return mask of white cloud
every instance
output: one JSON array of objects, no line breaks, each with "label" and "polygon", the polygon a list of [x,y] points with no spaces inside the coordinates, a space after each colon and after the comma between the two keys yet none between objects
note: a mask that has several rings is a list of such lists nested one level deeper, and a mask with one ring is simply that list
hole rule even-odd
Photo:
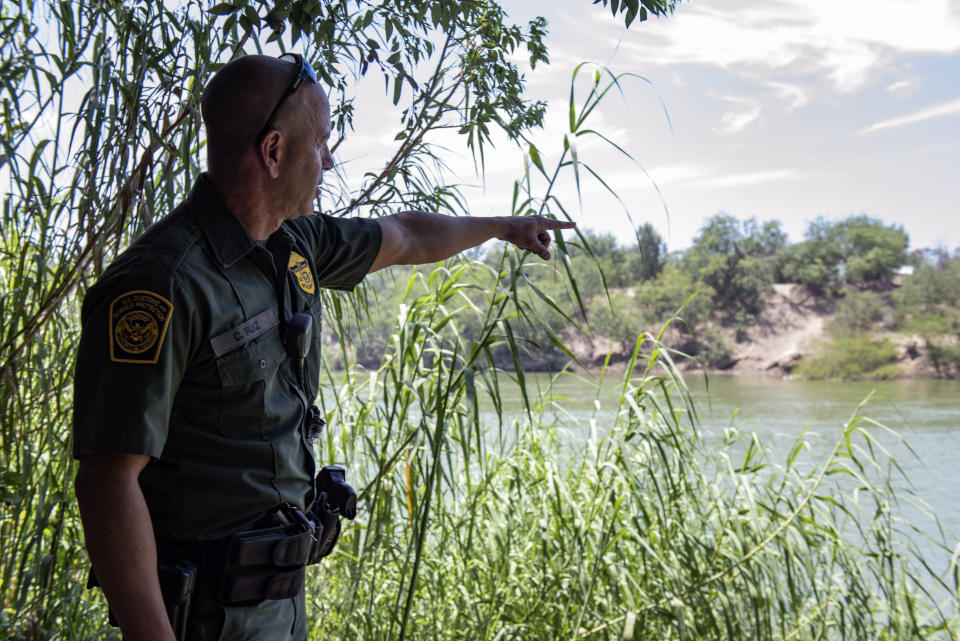
[{"label": "white cloud", "polygon": [[885,89],[889,92],[894,93],[898,93],[910,88],[913,84],[909,81],[900,81],[889,84]]},{"label": "white cloud", "polygon": [[778,71],[794,75],[807,74],[827,75],[839,91],[855,91],[885,69],[892,58],[901,53],[929,53],[942,54],[960,51],[960,23],[955,6],[948,0],[772,0],[760,6],[729,0],[717,0],[709,7],[694,3],[681,5],[673,17],[659,22],[641,38],[632,39],[622,45],[640,62],[668,65],[684,63],[720,66],[750,76]]},{"label": "white cloud", "polygon": [[788,109],[795,109],[809,102],[810,98],[810,90],[804,87],[799,85],[781,82],[771,82],[767,85],[775,90],[777,97],[788,103]]},{"label": "white cloud", "polygon": [[[717,168],[695,163],[679,163],[650,168],[649,173],[650,177],[661,187],[734,187],[779,181],[794,180],[801,177],[801,172],[792,168],[723,174],[719,172]],[[628,177],[624,176],[624,183]]]},{"label": "white cloud", "polygon": [[651,168],[649,171],[650,176],[660,186],[675,184],[683,184],[703,177],[712,173],[713,170],[704,166],[692,163],[679,163]]},{"label": "white cloud", "polygon": [[705,179],[697,182],[704,186],[719,187],[735,187],[787,180],[793,180],[799,178],[800,174],[796,170],[787,168],[775,170],[732,174],[728,175]]},{"label": "white cloud", "polygon": [[929,106],[909,114],[876,123],[860,131],[861,134],[867,134],[880,130],[904,126],[935,118],[952,115],[960,114],[960,98],[947,102]]},{"label": "white cloud", "polygon": [[719,126],[713,129],[717,134],[728,135],[737,133],[745,128],[760,117],[761,109],[761,105],[757,99],[733,96],[722,96],[722,99],[741,106],[742,108],[722,114]]}]

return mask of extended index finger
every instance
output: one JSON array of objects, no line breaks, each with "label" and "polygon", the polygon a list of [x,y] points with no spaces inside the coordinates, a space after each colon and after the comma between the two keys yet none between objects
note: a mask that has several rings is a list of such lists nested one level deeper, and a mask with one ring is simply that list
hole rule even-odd
[{"label": "extended index finger", "polygon": [[541,218],[542,227],[547,230],[564,229],[568,229],[576,227],[576,223],[572,221],[568,221],[545,218]]}]

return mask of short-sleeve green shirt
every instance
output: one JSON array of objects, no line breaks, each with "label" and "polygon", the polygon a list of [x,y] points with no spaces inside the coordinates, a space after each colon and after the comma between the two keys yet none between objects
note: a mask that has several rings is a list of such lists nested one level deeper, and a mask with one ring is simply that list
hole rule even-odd
[{"label": "short-sleeve green shirt", "polygon": [[[83,327],[76,368],[74,408],[74,456],[97,452],[144,454],[153,458],[139,478],[158,538],[189,541],[218,539],[251,527],[269,510],[285,502],[306,508],[313,497],[313,451],[306,439],[305,416],[317,392],[320,363],[321,288],[350,290],[363,279],[380,249],[380,225],[371,219],[339,219],[321,215],[286,221],[263,247],[255,242],[204,174],[200,176],[186,202],[139,237],[106,271],[85,297],[82,313]],[[280,322],[301,311],[313,317],[311,347],[304,366],[306,391],[298,382],[295,365],[282,345]],[[280,275],[284,306],[278,310],[280,292],[275,274]]]}]

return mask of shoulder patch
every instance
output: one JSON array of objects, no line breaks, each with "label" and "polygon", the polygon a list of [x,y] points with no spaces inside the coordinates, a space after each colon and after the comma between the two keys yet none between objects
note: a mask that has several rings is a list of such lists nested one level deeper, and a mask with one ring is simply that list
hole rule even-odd
[{"label": "shoulder patch", "polygon": [[299,287],[305,292],[309,294],[314,294],[316,290],[315,282],[307,261],[304,257],[292,250],[290,257],[288,266],[290,271],[295,275]]},{"label": "shoulder patch", "polygon": [[159,295],[145,290],[134,290],[116,297],[110,305],[109,327],[110,341],[110,357],[113,362],[156,364],[158,360],[173,309],[172,303]]}]

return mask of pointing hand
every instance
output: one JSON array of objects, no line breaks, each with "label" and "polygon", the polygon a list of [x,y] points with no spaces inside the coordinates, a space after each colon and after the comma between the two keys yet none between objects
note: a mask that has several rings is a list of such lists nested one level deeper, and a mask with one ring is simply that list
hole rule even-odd
[{"label": "pointing hand", "polygon": [[528,250],[545,260],[549,259],[551,255],[548,249],[551,239],[549,232],[553,230],[575,228],[575,222],[557,220],[538,215],[533,216],[517,216],[504,219],[504,229],[498,238],[511,243],[521,249]]}]

